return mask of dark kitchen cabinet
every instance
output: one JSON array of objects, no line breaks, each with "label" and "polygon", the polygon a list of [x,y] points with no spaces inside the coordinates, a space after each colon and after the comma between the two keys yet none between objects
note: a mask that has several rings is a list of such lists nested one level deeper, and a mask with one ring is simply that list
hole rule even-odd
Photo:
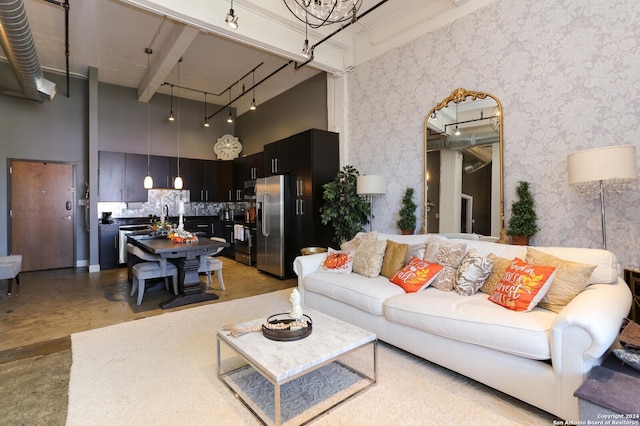
[{"label": "dark kitchen cabinet", "polygon": [[118,225],[101,224],[99,227],[99,261],[101,269],[111,269],[119,267],[118,250],[118,246],[119,230]]},{"label": "dark kitchen cabinet", "polygon": [[217,166],[215,161],[195,159],[183,159],[181,165],[181,170],[184,170],[184,189],[190,190],[190,201],[195,202],[206,201],[216,201],[218,188],[217,175]]},{"label": "dark kitchen cabinet", "polygon": [[125,156],[125,197],[124,201],[131,202],[144,202],[148,201],[148,190],[144,188],[144,179],[147,173],[147,155],[133,154],[127,153]]},{"label": "dark kitchen cabinet", "polygon": [[160,188],[173,188],[173,181],[176,176],[171,174],[177,167],[177,158],[160,156],[150,156],[149,163],[149,167],[150,173],[153,179],[153,187],[157,189]]},{"label": "dark kitchen cabinet", "polygon": [[224,248],[221,253],[224,256],[235,260],[235,256],[234,221],[225,221],[219,220],[214,222],[214,236],[221,237],[225,239],[230,246]]},{"label": "dark kitchen cabinet", "polygon": [[99,201],[124,201],[125,197],[125,154],[116,152],[100,151],[99,154],[98,191]]},{"label": "dark kitchen cabinet", "polygon": [[339,137],[337,133],[314,129],[312,129],[290,137],[290,151],[292,160],[290,168],[291,182],[295,197],[290,217],[293,217],[295,240],[294,245],[299,254],[299,248],[313,246],[328,247],[332,242],[334,232],[330,226],[321,223],[319,210],[323,203],[323,185],[334,179],[339,170]]},{"label": "dark kitchen cabinet", "polygon": [[254,180],[264,176],[263,169],[264,171],[264,160],[263,151],[234,160],[234,188],[237,197],[236,201],[244,201],[244,185],[246,181]]},{"label": "dark kitchen cabinet", "polygon": [[266,176],[290,173],[290,161],[291,157],[290,152],[290,138],[286,138],[263,146],[263,163],[265,177]]},{"label": "dark kitchen cabinet", "polygon": [[217,183],[216,188],[216,194],[215,199],[209,201],[239,201],[238,193],[234,187],[234,161],[215,161],[216,171],[216,179]]}]

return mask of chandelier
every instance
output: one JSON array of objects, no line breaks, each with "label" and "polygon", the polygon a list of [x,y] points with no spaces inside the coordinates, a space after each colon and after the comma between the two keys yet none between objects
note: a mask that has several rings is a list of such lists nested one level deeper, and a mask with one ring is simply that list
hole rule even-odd
[{"label": "chandelier", "polygon": [[312,28],[318,28],[322,26],[349,20],[356,22],[356,15],[362,4],[362,0],[283,0],[289,11],[301,21]]}]

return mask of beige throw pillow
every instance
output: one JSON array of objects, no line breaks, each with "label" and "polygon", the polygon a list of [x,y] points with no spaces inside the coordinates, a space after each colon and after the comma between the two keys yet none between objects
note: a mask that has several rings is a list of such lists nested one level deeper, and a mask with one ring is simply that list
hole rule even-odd
[{"label": "beige throw pillow", "polygon": [[387,243],[382,265],[380,274],[388,278],[390,278],[399,270],[405,266],[408,248],[408,244],[401,244],[387,239]]},{"label": "beige throw pillow", "polygon": [[565,260],[529,247],[527,250],[526,262],[531,264],[552,266],[556,266],[556,276],[549,289],[545,295],[538,304],[538,306],[556,313],[560,312],[572,299],[584,289],[584,285],[595,269],[596,265],[583,264]]},{"label": "beige throw pillow", "polygon": [[500,281],[509,264],[511,263],[511,259],[507,259],[497,256],[492,253],[488,253],[487,257],[492,263],[492,269],[490,274],[488,278],[479,290],[489,295],[492,295],[496,287]]},{"label": "beige throw pillow", "polygon": [[454,285],[454,289],[459,295],[469,296],[475,294],[485,283],[491,273],[493,264],[491,260],[482,256],[477,250],[471,249],[465,256],[461,262],[457,270],[456,279]]},{"label": "beige throw pillow", "polygon": [[362,241],[369,240],[377,240],[377,231],[367,233],[359,233],[351,240],[345,242],[340,246],[341,250],[346,251],[355,251]]},{"label": "beige throw pillow", "polygon": [[453,290],[455,282],[457,269],[465,254],[466,250],[466,244],[462,243],[454,243],[444,240],[435,239],[431,238],[428,242],[424,260],[433,263],[437,263],[444,266],[444,268],[432,284],[432,287],[445,291],[449,291]]},{"label": "beige throw pillow", "polygon": [[380,275],[383,260],[386,248],[387,242],[386,240],[363,240],[356,249],[354,257],[353,268],[353,272],[354,272],[366,277],[373,278]]}]

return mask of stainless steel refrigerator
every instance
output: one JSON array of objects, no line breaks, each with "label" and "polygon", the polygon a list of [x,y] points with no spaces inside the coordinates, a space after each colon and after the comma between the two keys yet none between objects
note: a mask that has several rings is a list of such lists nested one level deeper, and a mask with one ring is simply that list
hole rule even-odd
[{"label": "stainless steel refrigerator", "polygon": [[277,175],[256,179],[256,204],[257,210],[256,214],[257,236],[257,269],[277,276],[281,278],[285,278],[292,266],[288,265],[287,228],[288,230],[287,216],[290,201],[289,190],[289,175]]}]

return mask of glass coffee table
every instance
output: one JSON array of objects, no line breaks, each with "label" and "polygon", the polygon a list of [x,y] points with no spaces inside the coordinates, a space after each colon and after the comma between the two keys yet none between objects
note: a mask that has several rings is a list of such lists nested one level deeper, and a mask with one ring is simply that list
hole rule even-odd
[{"label": "glass coffee table", "polygon": [[[368,389],[377,383],[377,336],[373,333],[322,313],[305,308],[304,312],[313,322],[311,334],[302,339],[293,341],[276,341],[266,338],[261,331],[248,333],[238,337],[232,337],[228,331],[221,330],[217,331],[217,363],[218,377],[263,424],[303,424],[316,418]],[[266,317],[236,325],[240,329],[250,329],[266,322]]]}]

